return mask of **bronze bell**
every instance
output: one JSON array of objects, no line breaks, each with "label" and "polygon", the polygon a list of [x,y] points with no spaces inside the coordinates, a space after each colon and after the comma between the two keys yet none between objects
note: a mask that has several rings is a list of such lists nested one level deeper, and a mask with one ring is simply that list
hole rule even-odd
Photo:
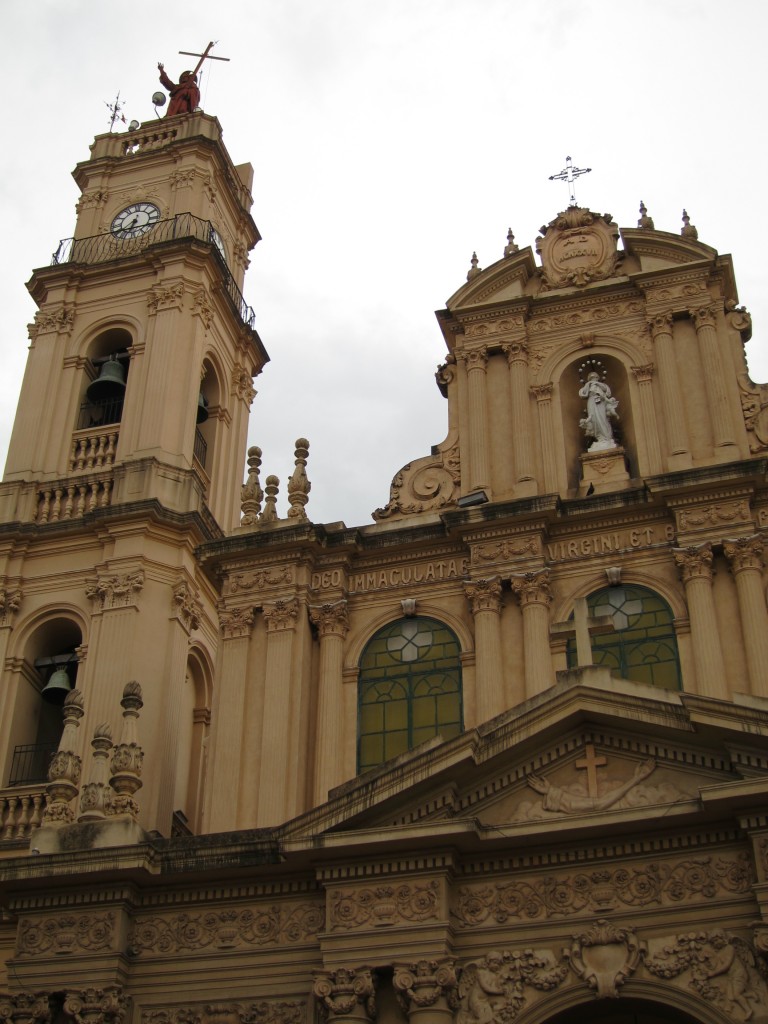
[{"label": "bronze bell", "polygon": [[126,388],[125,375],[123,367],[113,354],[102,364],[98,378],[91,382],[87,389],[86,394],[89,401],[98,402],[122,396]]},{"label": "bronze bell", "polygon": [[199,395],[197,408],[196,421],[198,425],[207,421],[209,417],[208,410],[207,411],[208,402],[201,391]]},{"label": "bronze bell", "polygon": [[67,672],[63,666],[59,666],[52,674],[41,693],[42,698],[47,702],[54,705],[61,706],[67,695],[72,689],[72,685]]}]

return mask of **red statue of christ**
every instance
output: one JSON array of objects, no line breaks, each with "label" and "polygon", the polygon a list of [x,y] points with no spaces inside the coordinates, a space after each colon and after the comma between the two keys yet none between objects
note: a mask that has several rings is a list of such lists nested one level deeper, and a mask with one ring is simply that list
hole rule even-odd
[{"label": "red statue of christ", "polygon": [[168,77],[164,70],[164,65],[158,62],[158,68],[160,72],[160,81],[170,94],[170,103],[165,116],[171,116],[190,113],[199,107],[200,101],[200,92],[197,86],[197,78],[195,72],[185,71],[181,74],[179,84],[174,84]]}]

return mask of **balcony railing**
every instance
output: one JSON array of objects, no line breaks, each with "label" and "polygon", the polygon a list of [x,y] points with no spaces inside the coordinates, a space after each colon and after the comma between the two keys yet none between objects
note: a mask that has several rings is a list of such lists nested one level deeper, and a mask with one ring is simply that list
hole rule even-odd
[{"label": "balcony railing", "polygon": [[48,768],[52,757],[57,749],[57,744],[23,744],[14,748],[9,780],[9,786],[25,785],[47,781]]},{"label": "balcony railing", "polygon": [[29,840],[32,834],[40,825],[46,805],[46,795],[45,786],[38,785],[16,790],[6,790],[0,794],[0,850],[2,842],[8,843]]},{"label": "balcony railing", "polygon": [[161,244],[189,240],[203,241],[209,244],[218,260],[223,273],[225,290],[238,316],[245,325],[253,329],[255,324],[254,310],[246,304],[241,292],[216,245],[214,230],[211,222],[186,213],[158,222],[143,234],[135,238],[119,239],[109,232],[81,239],[72,238],[62,239],[52,258],[52,266],[71,263],[90,265],[124,259],[136,255]]},{"label": "balcony railing", "polygon": [[207,443],[200,430],[197,427],[195,431],[193,455],[204,469],[206,465],[207,453]]}]

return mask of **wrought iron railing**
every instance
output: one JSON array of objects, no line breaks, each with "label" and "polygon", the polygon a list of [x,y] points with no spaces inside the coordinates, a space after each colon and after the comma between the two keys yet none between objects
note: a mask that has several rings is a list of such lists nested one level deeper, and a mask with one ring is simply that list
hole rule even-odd
[{"label": "wrought iron railing", "polygon": [[81,404],[77,429],[83,430],[106,425],[119,423],[122,417],[122,412],[124,401],[124,394],[104,399],[87,400]]},{"label": "wrought iron railing", "polygon": [[25,785],[47,781],[47,774],[50,761],[57,748],[57,744],[26,744],[16,746],[14,749],[9,779],[8,786]]},{"label": "wrought iron railing", "polygon": [[204,469],[206,465],[207,453],[207,443],[200,430],[196,426],[194,441],[194,446],[193,451],[194,457]]},{"label": "wrought iron railing", "polygon": [[226,292],[242,322],[250,328],[254,328],[255,316],[253,309],[245,301],[216,244],[214,229],[210,221],[203,220],[187,212],[158,222],[142,235],[134,238],[120,239],[109,232],[81,239],[69,238],[61,240],[57,249],[52,256],[51,265],[72,263],[89,265],[123,259],[136,255],[160,244],[193,239],[209,243],[222,269]]}]

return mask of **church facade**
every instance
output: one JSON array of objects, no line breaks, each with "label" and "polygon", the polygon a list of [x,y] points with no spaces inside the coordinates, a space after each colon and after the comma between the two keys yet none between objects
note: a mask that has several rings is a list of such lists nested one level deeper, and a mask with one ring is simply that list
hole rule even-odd
[{"label": "church facade", "polygon": [[644,207],[636,228],[572,204],[542,227],[535,252],[508,239],[501,260],[482,270],[474,258],[466,282],[436,315],[446,351],[435,380],[447,402],[447,439],[399,470],[371,525],[317,524],[309,517],[308,440],[299,437],[283,512],[275,478],[261,478],[259,448],[245,449],[253,380],[269,359],[242,291],[249,253],[260,237],[250,213],[252,168],[231,162],[216,119],[197,110],[98,138],[74,175],[81,192],[74,235],[28,283],[39,307],[0,499],[0,1020],[22,1024],[305,1024],[532,1024],[768,1021],[768,626],[764,551],[768,514],[768,388],[750,381],[744,353],[752,325],[738,298],[732,261],[701,241],[685,213],[681,233],[657,230]]}]

